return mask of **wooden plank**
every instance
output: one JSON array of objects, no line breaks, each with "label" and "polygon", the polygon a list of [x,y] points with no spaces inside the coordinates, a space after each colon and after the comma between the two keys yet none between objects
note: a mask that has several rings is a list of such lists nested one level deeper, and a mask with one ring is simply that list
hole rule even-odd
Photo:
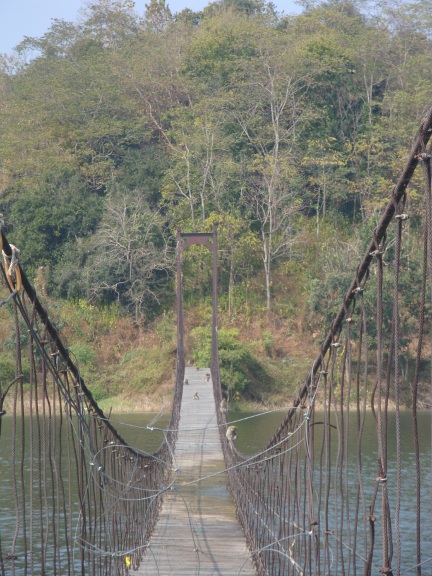
[{"label": "wooden plank", "polygon": [[[172,489],[166,494],[160,517],[145,557],[136,574],[149,576],[190,576],[195,575],[256,576],[241,528],[235,516],[235,508],[227,488],[227,480],[217,425],[212,382],[205,377],[211,370],[187,367],[185,377],[188,383],[184,388],[181,410],[179,432],[175,453],[175,475]],[[199,399],[193,399],[196,393]]]}]

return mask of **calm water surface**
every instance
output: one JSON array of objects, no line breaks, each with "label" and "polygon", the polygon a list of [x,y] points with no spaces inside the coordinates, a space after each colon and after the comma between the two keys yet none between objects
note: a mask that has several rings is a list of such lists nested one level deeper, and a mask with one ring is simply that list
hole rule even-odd
[{"label": "calm water surface", "polygon": [[[412,544],[412,552],[414,556],[415,533],[415,457],[412,446],[412,428],[410,414],[401,414],[402,459],[401,474],[402,490],[401,529],[404,546]],[[111,421],[126,441],[137,449],[152,452],[158,448],[163,439],[163,433],[156,428],[166,428],[168,421],[168,414],[157,418],[155,414],[140,414],[112,415]],[[258,416],[252,413],[229,413],[229,421],[237,421],[238,434],[237,447],[243,453],[251,455],[261,451],[284,417],[285,413],[277,412],[267,412]],[[0,526],[3,548],[7,550],[8,531],[3,528],[10,522],[13,526],[15,516],[13,488],[11,477],[11,457],[10,452],[12,424],[11,419],[5,416],[2,423],[0,442],[0,516],[3,530]],[[432,555],[431,470],[431,417],[429,413],[419,413],[419,423],[422,470],[421,484],[424,495],[423,504],[423,524],[424,536]],[[366,422],[362,445],[363,478],[370,479],[369,489],[366,485],[366,499],[371,496],[374,485],[373,479],[377,476],[377,457],[375,433],[372,417],[368,415]],[[388,487],[391,506],[395,504],[395,452],[396,448],[395,415],[391,414],[389,422],[389,454]],[[357,455],[356,422],[352,417],[349,438],[349,463],[348,476],[353,487],[357,482]],[[424,574],[432,574],[432,563],[426,565]],[[406,565],[410,566],[415,563],[413,556],[406,558]],[[78,510],[73,513],[78,514]]]}]

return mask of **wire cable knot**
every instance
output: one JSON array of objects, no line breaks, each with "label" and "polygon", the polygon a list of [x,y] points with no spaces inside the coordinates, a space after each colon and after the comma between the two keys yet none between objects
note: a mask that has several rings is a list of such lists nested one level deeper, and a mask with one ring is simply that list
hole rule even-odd
[{"label": "wire cable knot", "polygon": [[383,476],[379,476],[375,478],[374,481],[378,483],[386,483],[387,481],[387,477]]},{"label": "wire cable knot", "polygon": [[414,158],[421,161],[425,161],[432,158],[432,156],[431,155],[426,153],[425,151],[414,156]]}]

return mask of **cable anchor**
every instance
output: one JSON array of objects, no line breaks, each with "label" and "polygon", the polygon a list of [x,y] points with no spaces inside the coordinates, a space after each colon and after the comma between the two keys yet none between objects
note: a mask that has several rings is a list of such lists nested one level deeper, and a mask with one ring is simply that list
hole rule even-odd
[{"label": "cable anchor", "polygon": [[2,252],[4,260],[4,264],[6,275],[10,288],[12,292],[16,291],[19,292],[22,286],[21,271],[18,262],[19,258],[20,250],[10,243],[11,252],[12,250],[11,256],[6,255],[3,249]]}]

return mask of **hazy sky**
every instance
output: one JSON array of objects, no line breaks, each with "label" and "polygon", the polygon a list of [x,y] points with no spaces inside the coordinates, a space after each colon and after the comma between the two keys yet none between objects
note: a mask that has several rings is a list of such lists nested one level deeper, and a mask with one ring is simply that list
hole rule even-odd
[{"label": "hazy sky", "polygon": [[[52,19],[61,19],[76,22],[79,18],[79,10],[88,3],[88,0],[0,0],[0,53],[9,53],[25,36],[38,37],[42,36],[50,26]],[[168,0],[167,3],[173,13],[178,12],[187,7],[198,11],[211,2],[208,0]],[[299,13],[301,10],[294,0],[273,0],[279,11],[287,13]],[[145,5],[150,0],[136,0],[135,4],[138,14],[144,14]]]}]

